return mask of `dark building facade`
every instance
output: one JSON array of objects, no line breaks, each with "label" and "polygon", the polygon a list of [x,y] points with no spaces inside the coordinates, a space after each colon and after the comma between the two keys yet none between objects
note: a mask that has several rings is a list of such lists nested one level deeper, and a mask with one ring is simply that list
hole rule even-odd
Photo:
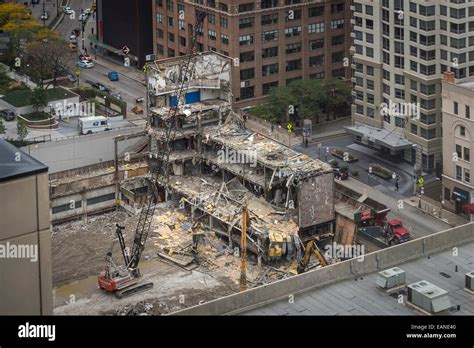
[{"label": "dark building facade", "polygon": [[284,86],[298,79],[319,78],[323,79],[333,77],[349,79],[351,74],[350,57],[351,35],[351,1],[344,0],[156,0],[153,3],[153,22],[154,48],[157,59],[173,57],[184,54],[190,42],[196,19],[196,11],[202,11],[208,14],[198,39],[198,50],[203,51],[215,51],[234,59],[232,90],[235,107],[243,107],[259,104],[269,93],[271,87]]},{"label": "dark building facade", "polygon": [[97,0],[97,37],[99,49],[105,54],[110,54],[119,56],[123,56],[122,49],[126,45],[130,50],[129,56],[132,65],[138,64],[141,68],[145,63],[147,55],[153,54],[153,35],[152,0]]}]

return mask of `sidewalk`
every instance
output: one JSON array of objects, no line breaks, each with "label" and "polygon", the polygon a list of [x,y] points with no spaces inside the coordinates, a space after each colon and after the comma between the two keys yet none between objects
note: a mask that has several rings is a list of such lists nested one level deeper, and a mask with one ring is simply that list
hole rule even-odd
[{"label": "sidewalk", "polygon": [[28,77],[30,76],[21,75],[14,70],[13,70],[8,66],[2,63],[0,63],[0,67],[4,69],[8,77],[16,81],[25,83],[29,88],[36,88],[37,85]]},{"label": "sidewalk", "polygon": [[453,227],[465,224],[470,221],[462,216],[460,216],[455,214],[449,211],[442,208],[440,203],[433,200],[427,197],[423,196],[424,197],[412,197],[403,201],[408,204],[430,215],[448,223]]}]

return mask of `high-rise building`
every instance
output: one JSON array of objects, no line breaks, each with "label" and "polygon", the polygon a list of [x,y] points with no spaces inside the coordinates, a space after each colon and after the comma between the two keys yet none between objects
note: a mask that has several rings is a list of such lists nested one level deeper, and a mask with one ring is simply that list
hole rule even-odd
[{"label": "high-rise building", "polygon": [[442,199],[443,207],[457,214],[474,212],[474,188],[470,173],[474,171],[474,161],[471,161],[470,152],[473,147],[474,131],[474,78],[458,83],[454,78],[454,73],[445,73],[445,77],[442,83],[442,105],[443,112],[442,116],[443,138],[443,173],[442,177],[443,187],[443,195]]},{"label": "high-rise building", "polygon": [[97,0],[96,15],[97,29],[92,41],[97,47],[97,51],[106,56],[115,56],[116,59],[123,59],[125,55],[122,50],[126,47],[130,52],[126,55],[130,60],[130,65],[135,66],[141,69],[146,62],[155,59],[151,55],[153,54],[152,13],[152,2],[155,0],[122,0],[119,2],[115,0]]},{"label": "high-rise building", "polygon": [[441,174],[442,137],[443,131],[441,125],[441,83],[442,73],[449,70],[454,72],[456,78],[461,80],[474,75],[474,51],[470,51],[474,45],[474,3],[470,1],[440,0],[436,1],[406,0],[355,0],[353,6],[354,41],[353,78],[354,83],[352,116],[354,125],[347,130],[355,135],[356,141],[414,164],[425,173]]},{"label": "high-rise building", "polygon": [[233,58],[234,65],[232,90],[235,107],[243,107],[257,104],[268,95],[271,88],[277,86],[284,86],[297,79],[338,77],[350,78],[349,52],[350,44],[350,0],[224,0],[220,1],[210,0],[179,1],[173,0],[157,0],[153,2],[155,55],[157,59],[168,58],[185,54],[196,22],[196,12],[200,11],[208,13],[197,42],[199,51],[214,51]]}]

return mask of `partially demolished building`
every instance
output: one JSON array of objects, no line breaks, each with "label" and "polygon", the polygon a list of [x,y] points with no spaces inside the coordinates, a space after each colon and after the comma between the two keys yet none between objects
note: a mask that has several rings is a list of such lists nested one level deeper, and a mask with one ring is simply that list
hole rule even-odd
[{"label": "partially demolished building", "polygon": [[[243,205],[247,206],[250,216],[250,229],[247,246],[249,250],[265,260],[277,259],[284,256],[290,258],[294,251],[301,252],[302,242],[315,238],[320,239],[332,236],[335,216],[333,192],[334,184],[332,169],[328,164],[292,150],[246,128],[242,119],[232,111],[231,81],[232,60],[215,52],[206,52],[198,55],[191,66],[193,70],[188,83],[187,93],[179,101],[175,91],[184,57],[173,58],[155,62],[147,67],[149,133],[151,154],[150,167],[169,165],[170,173],[167,182],[159,181],[161,201],[175,199],[180,202],[181,209],[189,210],[194,221],[203,223],[216,233],[228,239],[230,246],[240,243],[241,213]],[[178,108],[173,138],[166,138],[164,122],[169,115],[170,108]],[[156,155],[169,146],[171,150],[166,159]]]}]

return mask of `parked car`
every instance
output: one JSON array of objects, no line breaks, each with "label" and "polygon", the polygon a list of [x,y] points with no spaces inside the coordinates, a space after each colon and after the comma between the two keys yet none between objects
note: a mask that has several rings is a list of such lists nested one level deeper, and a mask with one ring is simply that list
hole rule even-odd
[{"label": "parked car", "polygon": [[16,117],[15,111],[7,109],[5,110],[1,110],[0,113],[0,117],[1,117],[7,121],[13,121]]},{"label": "parked car", "polygon": [[77,43],[77,36],[75,34],[71,34],[69,37],[69,42],[76,43]]},{"label": "parked car", "polygon": [[110,81],[118,81],[119,79],[119,75],[116,71],[112,71],[107,74],[109,75],[107,75]]},{"label": "parked car", "polygon": [[87,14],[83,13],[81,13],[78,19],[80,21],[86,21],[88,16]]},{"label": "parked car", "polygon": [[45,21],[49,19],[49,14],[47,12],[43,12],[40,18],[42,21]]},{"label": "parked car", "polygon": [[77,49],[77,44],[73,42],[70,42],[69,44],[69,48],[75,50]]},{"label": "parked car", "polygon": [[92,14],[92,10],[89,8],[88,8],[84,10],[84,14],[86,14],[88,16]]},{"label": "parked car", "polygon": [[77,37],[79,37],[81,32],[79,28],[76,28],[72,30],[71,35],[73,35]]},{"label": "parked car", "polygon": [[64,13],[68,15],[72,14],[74,11],[69,7],[64,7],[63,10]]},{"label": "parked car", "polygon": [[95,82],[91,83],[91,85],[92,87],[97,89],[101,91],[106,93],[110,93],[110,89],[107,88],[107,87],[100,83],[93,83]]},{"label": "parked car", "polygon": [[91,62],[85,60],[81,60],[76,63],[76,66],[83,68],[93,68],[94,66],[95,65]]}]

